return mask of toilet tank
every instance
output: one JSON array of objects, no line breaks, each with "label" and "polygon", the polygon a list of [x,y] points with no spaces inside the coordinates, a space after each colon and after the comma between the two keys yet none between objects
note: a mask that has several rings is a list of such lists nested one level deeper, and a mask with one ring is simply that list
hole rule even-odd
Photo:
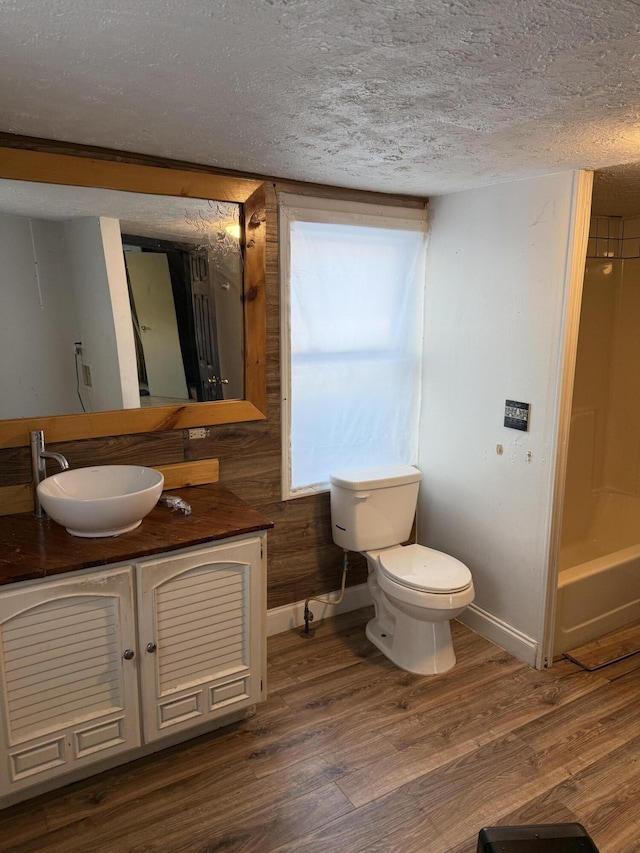
[{"label": "toilet tank", "polygon": [[389,547],[400,544],[408,539],[413,524],[421,475],[420,471],[412,466],[396,464],[349,470],[335,473],[330,476],[330,491],[332,532],[334,543],[345,549],[359,552]]}]

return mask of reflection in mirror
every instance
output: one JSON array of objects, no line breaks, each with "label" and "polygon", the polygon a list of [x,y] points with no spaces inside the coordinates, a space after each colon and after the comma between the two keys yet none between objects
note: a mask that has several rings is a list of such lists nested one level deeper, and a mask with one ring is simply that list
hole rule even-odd
[{"label": "reflection in mirror", "polygon": [[241,204],[78,187],[5,180],[0,181],[0,367],[0,418],[19,418],[125,409],[187,402],[243,399],[243,361],[243,278],[241,240]]}]

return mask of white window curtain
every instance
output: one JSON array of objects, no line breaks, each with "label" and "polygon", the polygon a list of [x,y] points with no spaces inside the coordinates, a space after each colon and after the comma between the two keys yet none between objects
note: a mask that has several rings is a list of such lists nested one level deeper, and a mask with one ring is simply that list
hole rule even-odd
[{"label": "white window curtain", "polygon": [[358,205],[283,195],[280,199],[280,231],[284,292],[282,325],[283,385],[283,497],[287,498],[328,488],[330,472],[378,464],[416,462],[420,382],[424,282],[425,210]]}]

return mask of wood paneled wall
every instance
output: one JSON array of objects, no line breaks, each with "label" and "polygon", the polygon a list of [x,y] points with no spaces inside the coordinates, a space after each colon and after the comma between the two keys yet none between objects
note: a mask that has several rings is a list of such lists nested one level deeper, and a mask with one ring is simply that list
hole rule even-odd
[{"label": "wood paneled wall", "polygon": [[[211,427],[209,438],[188,441],[181,430],[95,439],[51,445],[47,448],[64,453],[72,467],[100,463],[158,465],[216,457],[220,463],[220,482],[272,520],[275,526],[268,536],[268,607],[272,608],[338,589],[341,582],[343,551],[332,543],[328,493],[281,502],[281,442],[279,340],[279,289],[277,193],[282,191],[414,207],[423,206],[424,200],[269,180],[266,185],[267,237],[267,419],[263,421]],[[184,169],[185,164],[39,140],[24,139],[0,133],[0,144],[71,154],[87,154],[169,167],[173,165]],[[28,483],[31,477],[28,447],[0,451],[0,486]],[[352,586],[366,580],[366,564],[359,555],[351,554],[347,583]]]}]

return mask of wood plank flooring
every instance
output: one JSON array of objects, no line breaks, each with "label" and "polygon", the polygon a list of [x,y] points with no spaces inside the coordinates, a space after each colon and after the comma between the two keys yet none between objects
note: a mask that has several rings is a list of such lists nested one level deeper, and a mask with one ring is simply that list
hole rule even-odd
[{"label": "wood plank flooring", "polygon": [[566,652],[564,656],[586,669],[594,671],[609,664],[640,653],[640,620],[610,633],[596,640]]},{"label": "wood plank flooring", "polygon": [[453,627],[458,664],[446,675],[425,678],[396,669],[364,638],[364,625],[371,614],[367,608],[317,624],[315,638],[305,641],[292,632],[269,639],[270,696],[254,717],[201,738],[0,812],[0,852],[5,853],[287,853],[303,850],[336,853],[476,853],[478,831],[484,825],[581,821],[603,853],[640,852],[640,662],[632,658],[591,673],[564,659],[545,672],[534,671],[456,622]]}]

